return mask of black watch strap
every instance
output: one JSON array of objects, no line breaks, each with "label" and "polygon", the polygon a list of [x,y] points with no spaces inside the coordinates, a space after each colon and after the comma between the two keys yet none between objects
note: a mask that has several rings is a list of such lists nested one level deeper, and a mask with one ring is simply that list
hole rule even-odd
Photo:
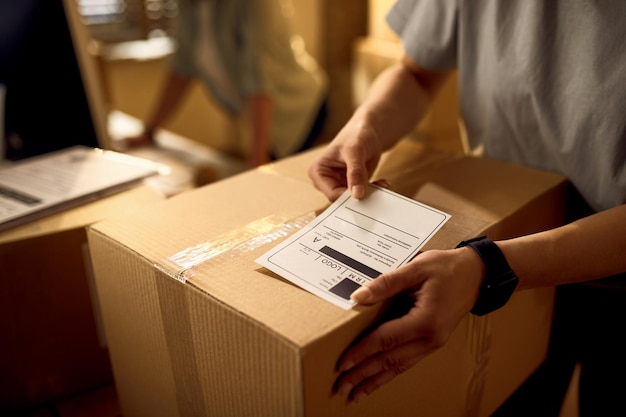
[{"label": "black watch strap", "polygon": [[503,254],[497,245],[491,240],[483,236],[475,238],[457,244],[457,248],[469,246],[479,255],[485,266],[485,276],[476,302],[471,311],[472,314],[480,316],[489,313],[502,307],[508,302],[518,283],[518,278],[512,270]]}]

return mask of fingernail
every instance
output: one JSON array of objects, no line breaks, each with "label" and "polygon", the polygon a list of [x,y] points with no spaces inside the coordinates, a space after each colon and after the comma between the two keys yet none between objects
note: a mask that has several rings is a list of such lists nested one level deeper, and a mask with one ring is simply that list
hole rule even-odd
[{"label": "fingernail", "polygon": [[361,185],[356,185],[351,188],[351,195],[353,198],[360,199],[364,197],[365,192],[365,188]]},{"label": "fingernail", "polygon": [[364,303],[369,301],[372,297],[371,291],[367,287],[363,286],[361,286],[356,290],[352,293],[350,297],[352,301],[359,303]]},{"label": "fingernail", "polygon": [[340,366],[339,371],[341,373],[342,373],[350,369],[354,366],[354,363],[350,361],[345,363],[344,363]]},{"label": "fingernail", "polygon": [[366,394],[362,392],[358,392],[354,397],[354,402],[357,403],[361,402],[361,401],[367,397],[367,394]]},{"label": "fingernail", "polygon": [[389,188],[391,184],[388,180],[384,179],[382,180],[380,180],[377,184],[382,187],[385,188]]},{"label": "fingernail", "polygon": [[352,384],[348,384],[350,383],[340,386],[338,393],[342,396],[348,396],[353,388]]}]

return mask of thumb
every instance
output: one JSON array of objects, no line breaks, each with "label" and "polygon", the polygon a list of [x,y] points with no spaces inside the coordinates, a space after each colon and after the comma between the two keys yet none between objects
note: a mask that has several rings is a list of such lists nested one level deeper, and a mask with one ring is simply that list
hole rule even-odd
[{"label": "thumb", "polygon": [[371,281],[368,282],[353,292],[350,297],[352,301],[356,302],[358,304],[372,304],[384,300],[393,296],[402,291],[403,289],[398,280],[394,280],[392,271],[381,275]]},{"label": "thumb", "polygon": [[353,155],[349,158],[346,158],[346,168],[347,184],[353,198],[361,199],[365,196],[369,179],[369,173],[363,157],[359,155]]}]

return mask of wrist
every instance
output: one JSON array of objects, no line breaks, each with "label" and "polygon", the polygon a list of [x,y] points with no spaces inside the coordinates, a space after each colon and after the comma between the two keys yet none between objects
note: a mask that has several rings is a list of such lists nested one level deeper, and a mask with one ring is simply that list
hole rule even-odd
[{"label": "wrist", "polygon": [[144,134],[152,139],[154,136],[154,134],[157,129],[158,128],[156,124],[152,123],[148,123],[144,125]]},{"label": "wrist", "polygon": [[475,315],[485,315],[502,307],[506,304],[517,287],[518,279],[497,244],[483,236],[462,242],[456,247],[459,248],[468,246],[476,252],[482,261],[484,266],[482,283],[475,303],[470,312]]},{"label": "wrist", "polygon": [[454,250],[459,251],[460,257],[461,267],[460,271],[462,271],[460,276],[466,286],[465,292],[468,296],[468,298],[465,306],[467,311],[471,311],[476,303],[485,277],[485,266],[479,255],[471,247],[465,246],[463,247],[458,247]]}]

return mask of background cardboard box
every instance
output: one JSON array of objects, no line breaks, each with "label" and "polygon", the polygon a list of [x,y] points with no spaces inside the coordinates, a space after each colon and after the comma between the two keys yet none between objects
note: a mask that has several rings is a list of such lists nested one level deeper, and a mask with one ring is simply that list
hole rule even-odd
[{"label": "background cardboard box", "polygon": [[[460,123],[458,97],[458,80],[455,72],[445,83],[429,107],[428,111],[410,134],[411,138],[432,147],[453,152],[464,152],[467,148],[464,136],[464,126]],[[352,82],[353,101],[355,106],[360,105],[365,99],[373,82],[382,71],[401,60],[404,53],[403,47],[399,40],[390,40],[371,35],[355,40],[353,47]]]},{"label": "background cardboard box", "polygon": [[164,198],[146,185],[132,189],[1,232],[0,239],[0,415],[6,415],[112,382],[111,366],[101,327],[97,322],[96,307],[92,302],[93,285],[91,281],[85,226],[107,217],[142,208]]},{"label": "background cardboard box", "polygon": [[[100,222],[87,229],[97,288],[122,412],[125,417],[146,416],[406,416],[410,415],[487,416],[528,376],[545,357],[552,310],[552,288],[516,293],[506,307],[486,317],[467,316],[454,332],[448,344],[359,404],[346,404],[344,399],[332,394],[336,362],[343,350],[363,331],[392,311],[381,305],[355,308],[347,312],[301,289],[254,263],[256,258],[309,221],[329,204],[311,185],[305,171],[318,149],[173,197],[165,203],[126,218]],[[452,218],[428,243],[427,248],[452,248],[461,240],[485,233],[495,240],[559,225],[563,220],[563,198],[566,182],[561,176],[453,153],[435,152],[408,140],[386,155],[376,176],[390,178],[393,190],[452,214]]]}]

